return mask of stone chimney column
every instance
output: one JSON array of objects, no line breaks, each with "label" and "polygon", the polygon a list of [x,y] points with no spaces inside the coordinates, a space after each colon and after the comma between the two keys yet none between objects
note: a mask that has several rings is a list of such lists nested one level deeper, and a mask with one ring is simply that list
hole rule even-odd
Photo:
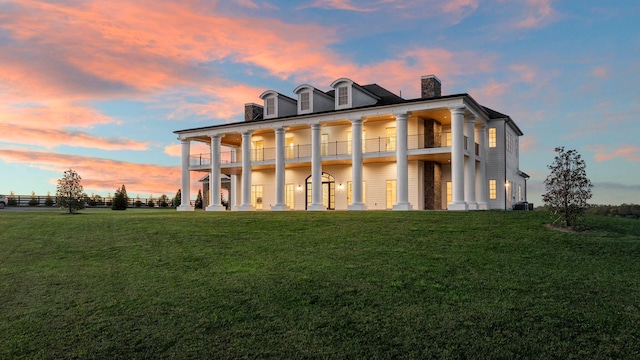
[{"label": "stone chimney column", "polygon": [[434,75],[427,75],[421,77],[421,98],[432,98],[441,97],[441,81]]},{"label": "stone chimney column", "polygon": [[263,118],[263,106],[253,103],[248,103],[246,104],[245,105],[245,117],[244,121],[251,121],[262,120]]}]

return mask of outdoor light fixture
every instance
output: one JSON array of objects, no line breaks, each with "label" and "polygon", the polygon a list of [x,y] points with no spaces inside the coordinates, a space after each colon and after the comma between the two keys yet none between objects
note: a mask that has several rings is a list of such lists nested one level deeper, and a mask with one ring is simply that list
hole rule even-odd
[{"label": "outdoor light fixture", "polygon": [[338,188],[338,190],[343,190],[343,184],[341,183],[339,183]]}]

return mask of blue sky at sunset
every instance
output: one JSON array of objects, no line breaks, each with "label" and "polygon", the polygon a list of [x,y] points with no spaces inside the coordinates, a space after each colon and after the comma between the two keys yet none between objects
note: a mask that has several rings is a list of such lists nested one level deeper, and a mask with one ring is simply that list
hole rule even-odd
[{"label": "blue sky at sunset", "polygon": [[[482,104],[512,117],[525,134],[521,139],[520,169],[532,176],[528,183],[529,201],[539,204],[544,182],[557,145],[578,150],[587,162],[587,173],[594,184],[592,204],[640,203],[640,24],[640,2],[633,0],[605,1],[587,0],[402,0],[212,1],[112,0],[0,1],[0,194],[55,193],[56,181],[66,169],[73,168],[82,176],[85,192],[106,195],[125,183],[130,196],[174,195],[180,185],[180,148],[174,130],[241,121],[245,102],[260,102],[259,95],[269,88],[290,96],[295,87],[305,82],[327,91],[332,81],[345,76],[361,84],[376,83],[406,98],[419,97],[420,76],[434,74],[442,80],[442,94],[468,93]],[[206,147],[193,146],[192,152],[208,152]]]}]

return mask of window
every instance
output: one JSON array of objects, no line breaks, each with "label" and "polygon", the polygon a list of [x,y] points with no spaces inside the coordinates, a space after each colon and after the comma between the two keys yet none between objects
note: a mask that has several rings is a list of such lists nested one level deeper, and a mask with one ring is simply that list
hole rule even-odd
[{"label": "window", "polygon": [[496,128],[489,128],[489,147],[492,148],[496,147]]},{"label": "window", "polygon": [[448,204],[452,202],[452,183],[453,182],[449,181],[447,182],[446,183],[446,203]]},{"label": "window", "polygon": [[300,94],[300,107],[302,111],[305,111],[310,109],[310,93],[308,92],[304,92]]},{"label": "window", "polygon": [[518,185],[518,201],[522,201],[523,199],[522,194],[522,190],[521,185]]},{"label": "window", "polygon": [[262,185],[252,185],[251,190],[251,203],[253,207],[257,210],[262,210],[263,208],[263,189]]},{"label": "window", "polygon": [[508,152],[512,152],[513,150],[513,138],[511,133],[509,132],[507,132],[506,137],[506,149]]},{"label": "window", "polygon": [[323,156],[327,156],[329,151],[329,135],[327,134],[321,134],[321,155]]},{"label": "window", "polygon": [[263,141],[261,140],[254,140],[256,141],[252,141],[251,160],[254,161],[263,161],[264,159],[264,148]]},{"label": "window", "polygon": [[266,115],[275,115],[275,98],[271,97],[273,98],[267,98],[266,101]]},{"label": "window", "polygon": [[396,128],[394,127],[388,127],[390,128],[386,128],[386,151],[389,152],[396,151]]},{"label": "window", "polygon": [[294,158],[295,151],[294,144],[294,138],[292,137],[286,137],[285,140],[285,147],[286,149],[285,156],[287,159]]},{"label": "window", "polygon": [[387,180],[386,183],[386,208],[388,209],[392,209],[394,204],[396,203],[396,180]]},{"label": "window", "polygon": [[[350,154],[352,153],[352,132],[348,130],[347,135],[347,153]],[[365,142],[366,144],[366,134],[365,130],[362,130],[362,152],[364,153],[366,149]]]},{"label": "window", "polygon": [[447,147],[453,146],[452,145],[452,136],[451,132],[447,132],[446,134],[445,132],[445,142],[444,146]]},{"label": "window", "polygon": [[497,198],[496,181],[497,180],[492,179],[490,180],[489,181],[489,198],[491,199],[495,199]]},{"label": "window", "polygon": [[292,209],[294,208],[294,184],[286,184],[285,187],[285,205]]},{"label": "window", "polygon": [[338,105],[340,106],[344,105],[348,105],[349,101],[348,96],[348,90],[346,86],[342,86],[338,87]]},{"label": "window", "polygon": [[[352,204],[353,202],[352,189],[352,181],[348,181],[347,184],[347,204]],[[362,187],[362,202],[366,204],[366,190],[365,183],[363,180]]]}]

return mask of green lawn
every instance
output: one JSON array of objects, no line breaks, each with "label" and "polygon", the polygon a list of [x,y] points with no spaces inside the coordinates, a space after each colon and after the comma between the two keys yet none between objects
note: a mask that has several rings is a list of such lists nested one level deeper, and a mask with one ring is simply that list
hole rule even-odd
[{"label": "green lawn", "polygon": [[400,358],[537,358],[541,359],[640,358],[640,220],[591,216],[584,220],[593,230],[574,234],[545,229],[549,218],[546,212],[396,212],[182,213],[164,210],[86,210],[77,216],[55,211],[4,211],[0,211],[0,358],[54,359],[273,358],[379,359]]}]

